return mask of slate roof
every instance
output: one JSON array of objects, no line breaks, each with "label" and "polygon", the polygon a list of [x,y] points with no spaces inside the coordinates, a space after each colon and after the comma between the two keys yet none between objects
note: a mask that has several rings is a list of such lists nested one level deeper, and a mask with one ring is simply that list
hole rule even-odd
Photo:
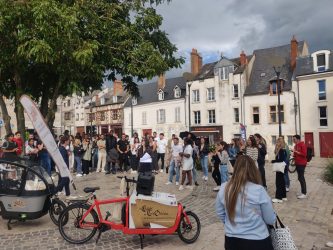
[{"label": "slate roof", "polygon": [[[286,45],[270,48],[255,50],[254,53],[255,59],[252,70],[250,78],[249,84],[246,88],[244,95],[253,95],[268,94],[270,81],[276,79],[276,74],[273,68],[275,66],[284,65],[281,70],[280,79],[284,79],[285,82],[282,89],[286,91],[291,90],[292,84],[292,77],[293,73],[290,64],[290,44]],[[304,41],[299,41],[298,45],[299,54],[303,49]]]},{"label": "slate roof", "polygon": [[[215,77],[214,76],[214,68],[219,62],[220,61],[216,61],[214,62],[205,64],[194,79],[195,80],[201,80],[211,78]],[[240,57],[239,57],[231,59],[225,58],[226,59],[232,62],[236,65],[240,65]],[[239,74],[243,72],[245,68],[245,64],[244,66],[240,66],[235,70],[234,74]],[[250,61],[252,57],[252,55],[248,55],[250,56],[247,56],[248,61]]]},{"label": "slate roof", "polygon": [[[313,64],[313,59],[310,54],[309,56],[297,58],[295,74],[297,78],[297,76],[315,74],[319,72],[314,71]],[[329,56],[329,60],[328,64],[329,66],[327,70],[325,72],[329,71],[333,71],[333,53],[332,50]]]},{"label": "slate roof", "polygon": [[[186,92],[186,79],[182,77],[175,77],[177,78],[172,78],[166,79],[166,82],[164,90],[163,88],[164,94],[164,99],[163,101],[159,101],[158,98],[158,82],[146,83],[138,85],[140,95],[137,99],[137,103],[135,106],[143,105],[148,103],[161,102],[176,99],[180,99],[185,98]],[[177,85],[181,90],[181,97],[179,98],[175,98],[174,95],[174,89]],[[124,107],[130,107],[131,105],[132,98],[128,98],[128,99],[124,105]]]}]

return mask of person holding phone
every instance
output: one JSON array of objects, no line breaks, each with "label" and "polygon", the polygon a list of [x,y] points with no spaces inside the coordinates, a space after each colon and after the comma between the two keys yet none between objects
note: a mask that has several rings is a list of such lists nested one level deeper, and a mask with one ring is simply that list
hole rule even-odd
[{"label": "person holding phone", "polygon": [[14,134],[12,133],[8,133],[6,137],[6,141],[3,143],[2,148],[3,153],[3,157],[5,160],[9,160],[16,159],[17,157],[17,153],[18,147],[16,143],[13,139],[14,139]]}]

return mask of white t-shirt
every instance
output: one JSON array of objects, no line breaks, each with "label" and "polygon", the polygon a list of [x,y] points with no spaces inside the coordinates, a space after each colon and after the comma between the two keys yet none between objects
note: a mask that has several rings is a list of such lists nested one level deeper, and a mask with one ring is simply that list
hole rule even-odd
[{"label": "white t-shirt", "polygon": [[177,144],[178,145],[173,145],[172,148],[172,156],[175,157],[179,157],[179,153],[183,152],[183,147],[181,145]]},{"label": "white t-shirt", "polygon": [[193,168],[193,160],[192,156],[193,152],[193,149],[191,145],[187,145],[184,150],[184,154],[189,154],[190,156],[189,158],[185,157],[183,157],[183,164],[182,166],[184,171],[192,170]]},{"label": "white t-shirt", "polygon": [[164,138],[161,140],[159,137],[157,140],[157,153],[166,153],[166,148],[168,143],[166,139]]}]

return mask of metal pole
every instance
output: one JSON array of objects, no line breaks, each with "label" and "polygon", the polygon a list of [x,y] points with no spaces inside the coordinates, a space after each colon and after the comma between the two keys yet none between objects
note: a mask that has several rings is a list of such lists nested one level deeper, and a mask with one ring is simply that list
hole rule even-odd
[{"label": "metal pole", "polygon": [[134,136],[133,123],[133,97],[132,95],[131,102],[131,136],[133,137]]},{"label": "metal pole", "polygon": [[93,136],[92,131],[92,92],[91,92],[90,107],[90,137],[92,141],[92,134]]},{"label": "metal pole", "polygon": [[189,132],[191,132],[191,110],[190,99],[191,91],[190,93],[191,83],[189,83],[188,86],[189,93],[188,96],[188,105],[189,113],[188,111],[189,119]]},{"label": "metal pole", "polygon": [[283,136],[282,135],[281,118],[281,113],[280,96],[280,92],[281,88],[280,83],[280,72],[276,72],[277,76],[277,83],[278,99],[278,115],[279,131],[279,137]]}]

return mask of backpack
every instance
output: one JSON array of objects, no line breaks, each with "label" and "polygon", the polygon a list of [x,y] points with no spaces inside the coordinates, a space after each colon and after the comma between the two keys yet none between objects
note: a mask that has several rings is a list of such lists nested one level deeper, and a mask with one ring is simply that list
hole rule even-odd
[{"label": "backpack", "polygon": [[307,162],[310,162],[313,156],[313,151],[311,147],[307,147],[307,155],[306,156]]}]

